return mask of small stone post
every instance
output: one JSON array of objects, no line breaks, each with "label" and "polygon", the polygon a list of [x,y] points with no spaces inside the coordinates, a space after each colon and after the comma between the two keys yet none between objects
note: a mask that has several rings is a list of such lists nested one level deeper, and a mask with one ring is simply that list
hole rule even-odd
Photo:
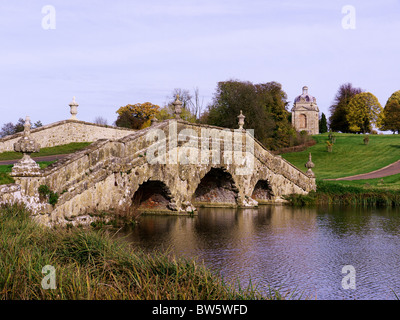
[{"label": "small stone post", "polygon": [[30,156],[31,153],[40,152],[40,145],[31,137],[31,133],[30,131],[31,125],[29,116],[27,116],[25,121],[24,128],[24,136],[15,143],[14,144],[14,151],[23,153],[23,158],[13,166],[11,175],[16,177],[20,176],[21,177],[27,176],[28,177],[32,176],[36,176],[40,174],[40,167]]},{"label": "small stone post", "polygon": [[240,115],[236,118],[240,119],[238,121],[239,129],[243,129],[244,121],[245,117],[242,113],[242,110],[240,110]]},{"label": "small stone post", "polygon": [[179,99],[179,95],[176,95],[176,99],[173,103],[174,107],[175,118],[178,119],[180,119],[180,116],[182,112],[182,103]]},{"label": "small stone post", "polygon": [[314,178],[315,176],[315,175],[312,170],[312,167],[313,169],[315,165],[314,164],[312,161],[312,157],[310,152],[309,154],[309,159],[307,163],[306,162],[305,166],[308,170],[306,171],[306,175],[311,178]]},{"label": "small stone post", "polygon": [[69,119],[73,120],[77,120],[76,116],[77,114],[77,107],[79,106],[77,102],[76,104],[75,97],[74,95],[73,100],[69,105],[70,107],[71,118]]},{"label": "small stone post", "polygon": [[159,123],[159,121],[154,115],[151,120],[151,126],[153,126]]}]

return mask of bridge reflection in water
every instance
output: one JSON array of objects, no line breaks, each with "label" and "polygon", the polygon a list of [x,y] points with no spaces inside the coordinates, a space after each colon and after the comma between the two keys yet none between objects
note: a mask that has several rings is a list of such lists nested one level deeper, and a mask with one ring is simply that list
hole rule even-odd
[{"label": "bridge reflection in water", "polygon": [[[291,292],[297,293],[297,297],[324,299],[396,299],[393,292],[400,293],[400,218],[397,210],[351,209],[337,208],[323,209],[307,208],[309,209],[265,205],[257,209],[201,208],[198,215],[193,217],[160,216],[154,215],[142,216],[140,222],[135,228],[124,230],[121,234],[128,241],[145,250],[170,250],[174,255],[197,258],[215,271],[219,271],[228,282],[238,278],[242,285],[248,284],[249,279],[262,290],[268,290],[268,286],[279,288],[282,293]],[[356,290],[344,290],[341,285],[344,275],[341,268],[345,265],[353,265],[356,270]]]}]

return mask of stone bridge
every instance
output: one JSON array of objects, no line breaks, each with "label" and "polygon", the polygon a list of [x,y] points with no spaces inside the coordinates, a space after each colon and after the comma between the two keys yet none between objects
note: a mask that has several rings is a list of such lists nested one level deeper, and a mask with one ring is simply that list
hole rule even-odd
[{"label": "stone bridge", "polygon": [[[166,212],[177,214],[193,214],[199,206],[253,207],[263,203],[278,203],[283,201],[282,196],[292,194],[306,194],[316,188],[314,177],[303,172],[279,156],[274,155],[260,144],[246,129],[230,129],[190,123],[179,119],[174,119],[161,122],[153,122],[152,126],[116,140],[102,139],[95,142],[85,149],[75,153],[41,170],[37,170],[32,174],[15,170],[14,174],[15,184],[0,186],[0,203],[23,202],[32,210],[35,219],[44,224],[51,225],[90,221],[92,214],[104,212],[114,212],[118,214],[129,214],[137,211]],[[45,184],[53,192],[59,195],[57,203],[52,205],[40,197],[38,187]]]}]

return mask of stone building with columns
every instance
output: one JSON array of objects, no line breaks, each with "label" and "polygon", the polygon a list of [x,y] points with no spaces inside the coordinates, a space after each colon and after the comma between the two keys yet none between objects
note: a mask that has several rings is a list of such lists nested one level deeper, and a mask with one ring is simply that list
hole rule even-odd
[{"label": "stone building with columns", "polygon": [[316,98],[312,96],[308,93],[308,87],[304,86],[302,89],[302,94],[296,97],[294,101],[294,105],[291,110],[292,116],[292,124],[296,131],[307,131],[310,135],[319,134],[319,109],[317,105]]}]

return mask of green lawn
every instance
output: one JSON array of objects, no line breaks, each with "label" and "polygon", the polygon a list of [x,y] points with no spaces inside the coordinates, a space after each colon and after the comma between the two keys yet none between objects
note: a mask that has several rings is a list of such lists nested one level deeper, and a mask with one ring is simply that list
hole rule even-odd
[{"label": "green lawn", "polygon": [[[78,142],[76,143],[72,143],[53,147],[41,148],[40,152],[32,154],[32,157],[37,157],[54,155],[65,154],[69,154],[83,149],[92,143],[88,142]],[[6,152],[0,153],[0,161],[5,160],[12,160],[21,159],[22,157],[22,153],[20,153],[12,151],[8,151]]]},{"label": "green lawn", "polygon": [[[14,183],[14,179],[8,174],[11,173],[13,165],[0,165],[0,185]],[[40,161],[42,162],[37,162],[39,165],[41,169],[43,169],[54,162],[56,161]]]},{"label": "green lawn", "polygon": [[[364,145],[363,140],[364,135],[354,134],[343,134],[335,133],[336,139],[332,152],[327,152],[326,143],[328,139],[328,134],[316,135],[312,137],[317,141],[317,144],[301,152],[282,154],[282,157],[289,161],[303,171],[307,170],[304,165],[308,160],[308,155],[311,151],[313,161],[315,165],[313,170],[317,179],[331,179],[359,174],[370,172],[384,167],[400,159],[400,135],[370,135],[370,140],[368,145]],[[384,178],[384,180],[391,184],[399,183],[400,176],[389,178]],[[382,179],[371,179],[371,181],[361,180],[363,184],[368,183],[377,184]],[[339,183],[344,183],[348,184],[348,182],[343,181]],[[352,182],[351,183],[360,185],[360,183]]]},{"label": "green lawn", "polygon": [[[80,142],[76,143],[72,143],[53,147],[43,148],[39,152],[32,155],[34,157],[47,156],[73,153],[83,149],[92,143],[89,142]],[[0,165],[0,185],[13,183],[14,179],[9,175],[13,166],[14,165]],[[6,152],[0,153],[0,161],[5,160],[15,160],[23,158],[21,153],[11,152]],[[37,162],[42,169],[46,167],[50,164],[54,162],[44,161]]]}]

